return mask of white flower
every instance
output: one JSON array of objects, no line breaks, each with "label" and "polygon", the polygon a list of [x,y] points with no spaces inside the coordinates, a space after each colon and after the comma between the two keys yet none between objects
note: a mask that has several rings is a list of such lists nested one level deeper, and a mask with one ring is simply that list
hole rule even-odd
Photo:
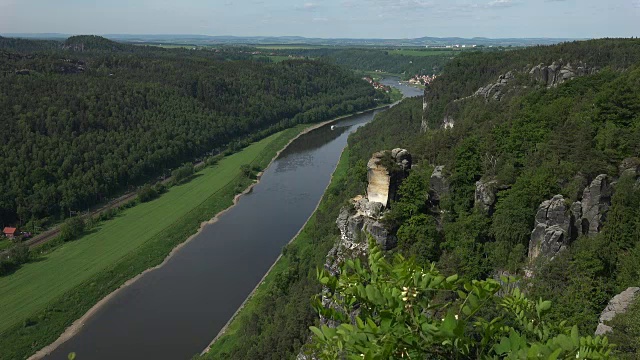
[{"label": "white flower", "polygon": [[456,313],[455,318],[457,320],[458,320],[458,316]]}]

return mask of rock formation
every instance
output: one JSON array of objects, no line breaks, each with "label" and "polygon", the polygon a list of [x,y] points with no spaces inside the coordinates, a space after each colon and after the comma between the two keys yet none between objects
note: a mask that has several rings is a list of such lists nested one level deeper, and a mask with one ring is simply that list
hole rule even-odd
[{"label": "rock formation", "polygon": [[[370,201],[380,203],[385,207],[389,206],[389,202],[396,199],[398,186],[407,175],[411,167],[411,156],[407,150],[396,148],[389,153],[384,151],[374,153],[367,165],[367,178],[368,182],[367,191],[367,197]],[[385,156],[390,156],[389,163],[385,163]]]},{"label": "rock formation", "polygon": [[[535,220],[535,224],[529,244],[529,258],[532,262],[540,255],[553,259],[556,254],[564,249],[580,235],[592,236],[599,233],[605,221],[611,202],[613,187],[607,174],[600,174],[585,188],[582,194],[582,199],[575,202],[568,208],[562,195],[556,195],[550,200],[544,201],[538,209]],[[621,164],[621,172],[640,171],[640,165],[627,165],[632,162],[627,162],[623,167]],[[475,196],[478,198],[478,188]]]},{"label": "rock formation", "polygon": [[423,98],[423,112],[421,122],[421,132],[424,133],[428,128],[427,118],[429,106],[429,102],[427,100],[427,96],[429,93],[429,86],[428,84],[425,88]]},{"label": "rock formation", "polygon": [[552,87],[574,78],[578,76],[582,76],[595,73],[599,70],[596,68],[590,68],[585,64],[579,62],[574,65],[570,63],[563,64],[561,59],[558,63],[554,61],[549,67],[542,64],[533,67],[529,72],[530,76],[537,81],[542,83],[548,87]]},{"label": "rock formation", "polygon": [[530,239],[528,256],[531,262],[541,255],[552,259],[558,253],[566,248],[569,244],[571,240],[571,231],[572,217],[568,210],[562,195],[556,195],[551,200],[547,200],[542,203],[538,209],[535,219],[535,226]]},{"label": "rock formation", "polygon": [[616,315],[625,313],[627,309],[640,294],[640,287],[631,287],[612,298],[601,314],[599,319],[599,323],[595,332],[595,335],[603,335],[613,330],[611,326],[607,325],[606,322],[611,321]]},{"label": "rock formation", "polygon": [[[340,238],[328,253],[325,268],[334,276],[339,274],[340,267],[347,259],[364,258],[368,255],[368,236],[372,237],[384,250],[389,250],[397,246],[397,239],[385,226],[381,221],[389,205],[396,195],[398,187],[411,169],[411,156],[407,150],[398,148],[388,152],[378,152],[374,154],[368,163],[368,184],[366,197],[359,195],[350,200],[350,205],[342,208],[336,221],[337,226],[340,231]],[[333,327],[339,325],[321,317],[321,323]],[[324,296],[322,300],[325,307],[332,306],[331,300]],[[309,356],[300,353],[297,359],[309,359]]]},{"label": "rock formation", "polygon": [[407,150],[396,148],[391,151],[374,153],[368,164],[368,176],[367,197],[357,196],[351,200],[351,206],[342,208],[336,221],[341,234],[340,239],[330,251],[327,257],[326,268],[334,274],[338,272],[341,264],[348,258],[354,258],[366,256],[368,249],[367,237],[371,235],[383,249],[388,250],[396,246],[397,240],[395,236],[389,232],[381,221],[385,211],[397,195],[397,190],[403,180],[408,174],[411,168],[411,156]]},{"label": "rock formation", "polygon": [[435,201],[440,201],[441,198],[449,193],[449,187],[448,182],[443,172],[445,166],[436,166],[430,178],[430,183],[431,189],[430,194],[430,198]]},{"label": "rock formation", "polygon": [[631,176],[637,178],[640,173],[640,158],[634,158],[627,158],[622,161],[619,167],[619,172],[621,177],[624,176]]},{"label": "rock formation", "polygon": [[491,214],[493,210],[496,200],[496,196],[498,188],[498,182],[495,180],[481,181],[476,181],[476,187],[474,199],[474,206],[484,209],[487,213]]},{"label": "rock formation", "polygon": [[486,101],[493,100],[500,101],[504,93],[504,89],[509,82],[515,78],[514,74],[510,71],[503,75],[500,75],[496,83],[490,84],[486,86],[479,88],[472,96],[479,97],[483,97]]},{"label": "rock formation", "polygon": [[612,188],[609,178],[606,174],[601,174],[596,177],[588,187],[584,190],[581,203],[581,223],[580,230],[583,235],[592,236],[599,233],[606,218],[607,212],[611,204]]},{"label": "rock formation", "polygon": [[450,129],[454,127],[455,121],[453,117],[449,115],[446,115],[443,120],[443,123],[442,128],[445,129]]}]

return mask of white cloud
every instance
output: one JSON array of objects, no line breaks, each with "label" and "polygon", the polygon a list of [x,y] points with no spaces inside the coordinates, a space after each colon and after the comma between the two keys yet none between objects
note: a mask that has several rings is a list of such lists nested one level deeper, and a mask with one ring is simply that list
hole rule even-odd
[{"label": "white cloud", "polygon": [[509,7],[515,5],[515,3],[511,0],[493,0],[486,4],[490,7]]},{"label": "white cloud", "polygon": [[308,2],[303,5],[304,10],[305,9],[308,10],[312,10],[318,7],[317,6],[317,5],[313,3],[309,2]]}]

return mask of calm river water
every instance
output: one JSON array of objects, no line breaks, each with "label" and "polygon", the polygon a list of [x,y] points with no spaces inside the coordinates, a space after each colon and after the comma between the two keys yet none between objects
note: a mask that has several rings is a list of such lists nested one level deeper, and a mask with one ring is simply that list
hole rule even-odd
[{"label": "calm river water", "polygon": [[[80,332],[45,359],[65,360],[69,352],[76,352],[78,359],[104,360],[121,359],[188,359],[202,351],[226,323],[275,261],[282,249],[306,222],[322,196],[350,133],[371,120],[377,111],[338,121],[334,131],[327,125],[299,137],[266,169],[259,183],[232,208],[220,217],[219,221],[204,228],[201,233],[182,248],[162,267],[150,272],[119,293],[86,322]],[[401,89],[405,96],[422,96],[422,90],[399,84],[398,79],[390,78],[382,82]]]}]

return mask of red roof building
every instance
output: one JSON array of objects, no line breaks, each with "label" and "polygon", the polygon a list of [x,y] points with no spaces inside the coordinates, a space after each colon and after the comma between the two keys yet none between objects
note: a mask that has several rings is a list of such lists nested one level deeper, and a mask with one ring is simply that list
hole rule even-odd
[{"label": "red roof building", "polygon": [[17,229],[13,227],[5,227],[3,230],[4,235],[8,238],[14,238],[17,233]]}]

